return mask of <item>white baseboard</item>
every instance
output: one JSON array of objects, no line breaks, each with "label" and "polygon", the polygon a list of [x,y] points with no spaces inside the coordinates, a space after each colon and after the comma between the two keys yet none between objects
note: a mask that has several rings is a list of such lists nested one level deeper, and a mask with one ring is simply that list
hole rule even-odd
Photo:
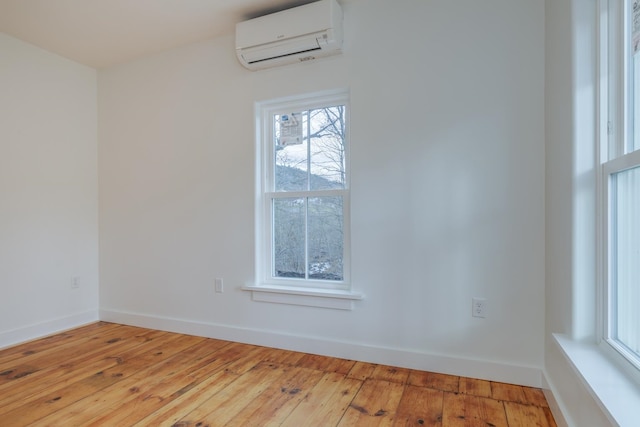
[{"label": "white baseboard", "polygon": [[566,409],[562,401],[558,399],[559,395],[555,387],[549,378],[546,372],[543,372],[542,377],[542,389],[557,426],[560,427],[569,427],[569,424],[565,418]]},{"label": "white baseboard", "polygon": [[89,311],[51,320],[7,331],[0,331],[0,349],[63,331],[98,321],[98,310],[91,310]]},{"label": "white baseboard", "polygon": [[110,322],[218,339],[348,359],[461,376],[534,387],[542,387],[542,369],[537,367],[522,366],[482,360],[477,360],[426,353],[408,349],[399,349],[331,340],[320,338],[286,334],[265,330],[242,328],[226,325],[197,322],[107,309],[100,309],[100,320]]}]

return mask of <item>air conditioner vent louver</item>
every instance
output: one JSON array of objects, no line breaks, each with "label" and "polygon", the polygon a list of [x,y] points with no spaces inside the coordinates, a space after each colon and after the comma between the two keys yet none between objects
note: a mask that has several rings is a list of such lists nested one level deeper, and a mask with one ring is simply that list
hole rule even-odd
[{"label": "air conditioner vent louver", "polygon": [[242,65],[249,69],[254,70],[303,61],[340,53],[342,46],[342,12],[336,0],[322,0],[317,2],[236,24],[236,48],[237,56]]},{"label": "air conditioner vent louver", "polygon": [[[250,61],[247,63],[251,64],[255,64],[261,62],[268,61],[289,56],[296,55],[303,53],[306,53],[321,50],[321,47],[316,47],[318,48],[314,48],[302,51],[289,53],[269,58],[261,59]],[[303,57],[306,58],[308,57]]]}]

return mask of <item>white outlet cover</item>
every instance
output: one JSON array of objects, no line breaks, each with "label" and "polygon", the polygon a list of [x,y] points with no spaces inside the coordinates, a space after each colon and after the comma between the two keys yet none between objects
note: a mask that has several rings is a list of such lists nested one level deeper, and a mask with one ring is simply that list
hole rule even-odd
[{"label": "white outlet cover", "polygon": [[215,281],[215,292],[218,293],[223,293],[224,291],[223,279],[221,278],[216,278]]},{"label": "white outlet cover", "polygon": [[487,302],[485,298],[478,298],[474,297],[473,299],[472,297],[472,316],[475,317],[482,318],[486,318],[487,310]]}]

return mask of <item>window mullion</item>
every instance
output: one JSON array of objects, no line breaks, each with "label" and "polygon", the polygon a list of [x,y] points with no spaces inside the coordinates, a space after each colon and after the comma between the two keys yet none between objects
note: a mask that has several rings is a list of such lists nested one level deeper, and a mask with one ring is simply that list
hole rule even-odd
[{"label": "window mullion", "polygon": [[305,279],[309,280],[309,239],[308,224],[309,202],[309,198],[305,197],[304,201],[305,205],[305,209],[304,224],[305,234],[304,238],[305,242],[304,251],[305,249],[304,260],[305,264],[304,268],[305,274]]},{"label": "window mullion", "polygon": [[307,190],[311,190],[311,151],[310,128],[310,110],[308,109],[306,110],[307,120],[307,124],[306,128],[307,132],[306,138],[307,142]]},{"label": "window mullion", "polygon": [[[309,280],[309,268],[310,264],[309,259],[309,230],[308,226],[309,222],[309,197],[305,197],[305,202],[305,268],[305,279]],[[306,127],[307,153],[307,192],[311,191],[311,149],[310,130],[311,126],[310,119],[310,109],[306,109],[307,123]]]}]

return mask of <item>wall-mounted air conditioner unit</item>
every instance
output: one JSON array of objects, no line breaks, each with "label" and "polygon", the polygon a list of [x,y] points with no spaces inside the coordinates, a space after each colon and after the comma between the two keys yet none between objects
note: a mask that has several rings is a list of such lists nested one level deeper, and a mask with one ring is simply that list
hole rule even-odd
[{"label": "wall-mounted air conditioner unit", "polygon": [[237,56],[242,65],[251,70],[255,70],[304,61],[340,53],[342,48],[342,10],[336,0],[322,0],[316,2],[238,23],[236,27],[236,48]]}]

